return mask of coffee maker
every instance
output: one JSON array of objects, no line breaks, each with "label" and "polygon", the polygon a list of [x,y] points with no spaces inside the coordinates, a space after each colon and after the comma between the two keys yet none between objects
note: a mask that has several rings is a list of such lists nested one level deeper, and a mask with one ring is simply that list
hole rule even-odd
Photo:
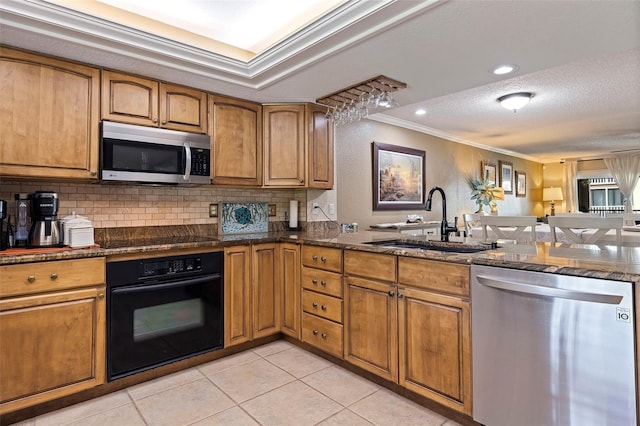
[{"label": "coffee maker", "polygon": [[57,218],[58,208],[58,197],[56,193],[51,191],[37,191],[31,195],[31,210],[32,214],[31,221],[32,223],[28,238],[28,245],[31,247],[52,247],[59,246],[61,242],[61,238],[60,225]]},{"label": "coffee maker", "polygon": [[9,242],[8,235],[10,230],[9,228],[10,226],[7,222],[5,225],[5,220],[7,217],[7,202],[4,200],[0,200],[0,250],[4,250],[8,248]]}]

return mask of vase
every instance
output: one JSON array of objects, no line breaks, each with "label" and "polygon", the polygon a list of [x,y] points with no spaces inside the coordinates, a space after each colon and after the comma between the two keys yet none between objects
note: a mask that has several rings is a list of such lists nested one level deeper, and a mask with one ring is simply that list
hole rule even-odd
[{"label": "vase", "polygon": [[477,214],[482,215],[486,215],[488,214],[484,211],[483,206],[481,203],[478,207],[478,210],[474,213]]}]

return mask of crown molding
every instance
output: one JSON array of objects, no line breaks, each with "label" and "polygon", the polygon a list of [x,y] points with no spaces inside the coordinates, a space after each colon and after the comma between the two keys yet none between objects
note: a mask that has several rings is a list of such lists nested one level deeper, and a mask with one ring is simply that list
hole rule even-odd
[{"label": "crown molding", "polygon": [[443,139],[462,144],[497,153],[519,158],[538,163],[543,163],[540,159],[512,151],[489,146],[461,138],[449,133],[438,130],[427,126],[419,125],[415,123],[397,118],[382,113],[378,113],[367,117],[368,119],[423,133]]}]

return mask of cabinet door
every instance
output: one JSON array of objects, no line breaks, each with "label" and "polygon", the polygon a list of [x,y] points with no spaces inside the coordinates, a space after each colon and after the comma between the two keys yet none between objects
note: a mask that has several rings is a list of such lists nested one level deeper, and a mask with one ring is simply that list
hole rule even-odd
[{"label": "cabinet door", "polygon": [[224,272],[224,283],[225,287],[224,296],[225,301],[224,322],[224,335],[225,347],[245,342],[251,340],[251,307],[250,303],[251,293],[251,251],[249,246],[238,246],[225,248]]},{"label": "cabinet door", "polygon": [[160,126],[169,129],[188,132],[201,133],[207,133],[207,93],[196,89],[165,83],[160,83],[159,111],[160,117]]},{"label": "cabinet door", "polygon": [[2,344],[0,348],[0,414],[94,387],[104,383],[105,367],[105,306],[104,287],[85,289],[0,300],[0,333]]},{"label": "cabinet door", "polygon": [[470,304],[457,298],[413,289],[399,288],[398,316],[400,371],[399,383],[406,388],[456,410],[471,415],[471,377]]},{"label": "cabinet door", "polygon": [[334,156],[333,133],[333,125],[326,117],[326,108],[319,105],[309,104],[306,109],[308,130],[307,135],[308,139],[307,144],[308,155],[307,172],[307,184],[308,188],[329,189],[333,188],[334,173]]},{"label": "cabinet door", "polygon": [[290,336],[300,339],[301,292],[300,267],[300,248],[298,244],[284,243],[280,243],[279,260],[280,270],[279,275],[282,288],[282,332]]},{"label": "cabinet door", "polygon": [[253,338],[258,338],[274,334],[281,331],[281,287],[278,279],[277,268],[277,244],[271,243],[252,246],[252,256],[253,260],[252,269],[252,273],[253,288],[252,292],[253,318]]},{"label": "cabinet door", "polygon": [[158,106],[159,84],[155,81],[112,71],[102,70],[102,119],[148,126],[158,126]]},{"label": "cabinet door", "polygon": [[263,105],[264,129],[263,135],[264,141],[264,186],[276,186],[295,187],[305,186],[305,122],[304,105]]},{"label": "cabinet door", "polygon": [[0,46],[0,175],[7,176],[59,178],[85,180],[97,180],[99,152],[99,119],[100,75],[98,69],[7,48]]},{"label": "cabinet door", "polygon": [[354,364],[389,380],[397,382],[398,376],[397,306],[396,288],[394,284],[386,283],[346,276],[345,281],[346,285],[344,303],[344,359]]},{"label": "cabinet door", "polygon": [[254,103],[223,97],[209,95],[210,127],[212,138],[212,146],[211,175],[213,184],[253,186],[260,186],[262,182],[263,161],[262,156],[262,106]]}]

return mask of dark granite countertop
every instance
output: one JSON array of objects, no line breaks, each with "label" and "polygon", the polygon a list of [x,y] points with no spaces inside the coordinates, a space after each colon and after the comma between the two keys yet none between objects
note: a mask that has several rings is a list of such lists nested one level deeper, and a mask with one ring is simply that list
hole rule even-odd
[{"label": "dark granite countertop", "polygon": [[[389,233],[370,231],[342,234],[335,231],[316,233],[273,232],[256,234],[218,235],[165,235],[162,239],[146,237],[111,239],[107,241],[98,241],[100,247],[81,249],[41,249],[23,250],[18,254],[12,255],[11,249],[0,253],[0,265],[94,257],[107,257],[147,252],[157,254],[162,252],[190,249],[222,249],[227,246],[274,242],[296,242],[314,245],[406,256],[470,265],[476,264],[569,275],[628,281],[640,283],[640,247],[628,246],[619,247],[606,245],[598,246],[590,245],[574,246],[563,244],[538,243],[534,245],[522,244],[505,244],[498,249],[471,253],[457,253],[428,250],[383,247],[366,243],[390,239]],[[393,238],[422,240],[422,237],[404,237],[396,234]],[[479,241],[465,241],[476,245]]]}]

